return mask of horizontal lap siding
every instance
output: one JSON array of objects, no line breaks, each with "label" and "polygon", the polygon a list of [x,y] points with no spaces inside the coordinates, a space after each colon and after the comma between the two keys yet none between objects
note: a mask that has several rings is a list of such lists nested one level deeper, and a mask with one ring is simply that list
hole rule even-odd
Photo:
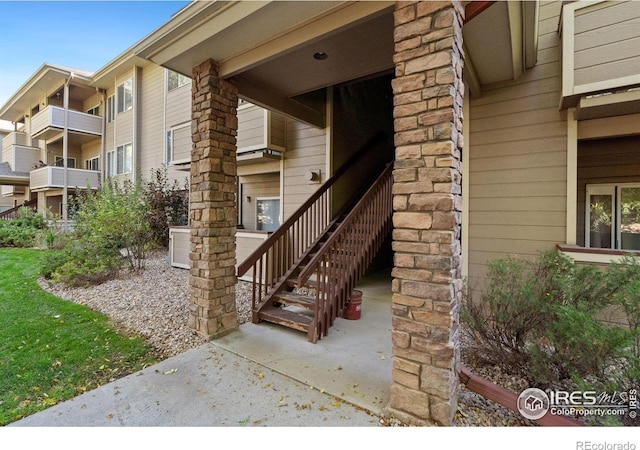
[{"label": "horizontal lap siding", "polygon": [[243,149],[257,146],[265,146],[265,135],[264,122],[266,111],[258,106],[249,106],[238,110],[238,127],[237,146],[239,151],[242,151]]},{"label": "horizontal lap siding", "polygon": [[467,198],[469,205],[469,276],[473,283],[485,277],[487,261],[512,255],[525,257],[535,255],[540,251],[553,248],[566,239],[566,114],[558,110],[560,94],[560,72],[557,28],[560,10],[560,1],[540,5],[538,64],[514,81],[497,83],[486,88],[480,98],[470,100],[469,173],[470,192]]},{"label": "horizontal lap siding", "polygon": [[[283,211],[285,220],[321,186],[327,179],[326,172],[326,141],[325,130],[317,128],[288,119],[287,124],[287,148],[284,161],[284,194]],[[309,182],[305,176],[306,172],[312,170],[321,170],[322,174],[321,183]]]},{"label": "horizontal lap siding", "polygon": [[140,78],[141,87],[137,90],[140,92],[138,122],[140,140],[138,148],[138,158],[141,177],[146,180],[150,178],[151,170],[160,167],[165,163],[164,150],[165,133],[164,128],[164,97],[165,85],[164,68],[154,65],[149,65],[143,69]]},{"label": "horizontal lap siding", "polygon": [[574,43],[575,47],[574,64],[575,85],[580,85],[603,81],[610,79],[636,75],[640,72],[640,2],[632,1],[617,3],[606,3],[576,10]]}]

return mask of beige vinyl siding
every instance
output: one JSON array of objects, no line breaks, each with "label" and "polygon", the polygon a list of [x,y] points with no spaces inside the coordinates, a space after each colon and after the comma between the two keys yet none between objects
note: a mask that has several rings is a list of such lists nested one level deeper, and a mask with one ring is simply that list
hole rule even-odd
[{"label": "beige vinyl siding", "polygon": [[140,173],[143,179],[148,179],[152,169],[162,166],[165,162],[164,154],[165,144],[164,121],[164,85],[165,81],[164,68],[151,64],[143,69],[139,78],[138,119],[138,130],[139,140],[137,148]]},{"label": "beige vinyl siding", "polygon": [[[167,93],[166,102],[166,123],[168,128],[170,128],[190,121],[191,117],[191,82]],[[166,90],[166,85],[163,84],[163,88],[158,91],[158,95],[164,91],[162,89]]]},{"label": "beige vinyl siding", "polygon": [[514,81],[485,86],[481,98],[470,98],[470,118],[469,155],[469,230],[469,277],[474,282],[485,276],[487,260],[514,255],[525,257],[535,255],[540,251],[554,248],[557,243],[563,243],[566,235],[566,113],[558,110],[561,85],[557,28],[561,2],[543,2],[540,7],[538,65],[526,72]]},{"label": "beige vinyl siding", "polygon": [[[115,122],[106,122],[104,140],[105,138],[105,147],[107,151],[112,150],[115,146]],[[105,116],[105,122],[106,120],[106,114]]]},{"label": "beige vinyl siding", "polygon": [[575,19],[575,40],[574,69],[575,85],[581,85],[604,81],[614,78],[619,78],[640,74],[640,2],[634,1],[616,2],[600,4],[576,10]]},{"label": "beige vinyl siding", "polygon": [[129,143],[133,143],[133,109],[128,111],[117,114],[115,124],[115,146],[123,145]]},{"label": "beige vinyl siding", "polygon": [[238,110],[238,129],[237,144],[238,152],[262,149],[269,149],[279,151],[284,151],[286,147],[286,121],[285,117],[279,114],[268,111],[260,107],[253,105],[249,105]]},{"label": "beige vinyl siding", "polygon": [[[326,161],[326,137],[325,130],[295,121],[287,120],[287,150],[284,161],[284,173],[283,177],[284,191],[283,203],[280,208],[283,213],[283,220],[285,220],[327,180],[325,167]],[[309,182],[304,175],[310,170],[321,171],[321,182]]]},{"label": "beige vinyl siding", "polygon": [[237,144],[238,152],[241,152],[245,149],[252,148],[263,147],[265,143],[265,127],[264,127],[266,111],[258,106],[252,105],[238,109],[238,133]]},{"label": "beige vinyl siding", "polygon": [[270,144],[279,149],[281,147],[283,151],[286,147],[286,118],[282,115],[274,113],[269,113],[270,129]]},{"label": "beige vinyl siding", "polygon": [[[280,197],[280,178],[279,173],[265,173],[263,174],[239,177],[239,181],[242,185],[242,224],[246,230],[256,230],[256,199],[259,197]],[[250,201],[247,201],[247,197],[250,197]]]},{"label": "beige vinyl siding", "polygon": [[[134,126],[133,122],[134,118],[134,113],[133,109],[119,113],[117,111],[117,106],[114,124],[114,143],[113,148],[106,148],[109,150],[122,145],[133,143],[133,138]],[[117,105],[118,101],[117,90],[117,86],[123,83],[130,78],[135,78],[133,70],[130,71],[117,77],[114,93],[114,101]],[[139,100],[139,99],[135,97],[133,101],[134,107]],[[137,93],[134,85],[134,97]]]},{"label": "beige vinyl siding", "polygon": [[78,168],[85,169],[85,162],[96,157],[100,157],[100,169],[102,169],[103,164],[101,154],[101,144],[100,140],[96,140],[90,142],[86,144],[81,147],[81,156],[82,160],[77,162]]},{"label": "beige vinyl siding", "polygon": [[106,119],[105,109],[106,105],[103,101],[103,97],[101,93],[95,93],[83,102],[82,108],[82,112],[86,112],[88,110],[97,106],[99,106],[100,111],[100,115]]}]

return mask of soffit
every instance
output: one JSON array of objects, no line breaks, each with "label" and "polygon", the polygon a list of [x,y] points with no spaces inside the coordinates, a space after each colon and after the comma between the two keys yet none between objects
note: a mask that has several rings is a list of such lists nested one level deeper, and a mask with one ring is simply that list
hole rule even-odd
[{"label": "soffit", "polygon": [[[191,77],[192,67],[210,58],[218,62],[220,75],[236,84],[242,97],[285,114],[297,112],[289,100],[321,88],[391,70],[394,66],[393,18],[394,2],[361,2],[276,1],[272,2],[211,2],[205,5],[195,2],[176,14],[170,21],[133,47],[134,54]],[[466,56],[465,81],[469,82],[472,73],[477,79],[477,94],[484,85],[517,78],[520,73],[535,63],[538,1],[520,2],[494,2],[482,8],[463,28]],[[324,52],[329,57],[321,62],[312,59],[315,52]],[[324,112],[313,106],[316,117]],[[308,123],[320,124],[311,118]]]},{"label": "soffit", "polygon": [[90,73],[62,67],[45,64],[18,90],[0,110],[0,119],[15,122],[21,119],[24,115],[39,103],[40,99],[52,95],[63,86],[66,80],[73,75],[73,79],[71,83],[75,88],[71,90],[71,99],[75,93],[84,92],[90,81],[89,77]]}]

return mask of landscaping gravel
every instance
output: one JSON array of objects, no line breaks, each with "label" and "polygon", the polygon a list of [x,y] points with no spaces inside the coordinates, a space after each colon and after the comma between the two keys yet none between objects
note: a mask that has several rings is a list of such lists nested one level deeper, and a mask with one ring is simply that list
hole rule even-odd
[{"label": "landscaping gravel", "polygon": [[[145,270],[138,273],[125,272],[118,277],[99,285],[86,288],[69,288],[40,279],[39,282],[42,288],[61,298],[85,305],[110,317],[115,325],[124,332],[142,335],[161,357],[170,357],[203,344],[205,340],[187,326],[190,305],[187,270],[171,267],[165,252],[151,254],[147,257]],[[455,426],[517,426],[530,425],[519,415],[478,395],[462,386],[454,422]],[[475,373],[517,393],[526,388],[522,380],[502,374],[498,367],[474,367],[472,360],[465,359],[463,350],[463,363]],[[239,324],[251,321],[251,294],[249,282],[238,281],[236,297]],[[386,426],[396,426],[399,424],[386,424]]]}]

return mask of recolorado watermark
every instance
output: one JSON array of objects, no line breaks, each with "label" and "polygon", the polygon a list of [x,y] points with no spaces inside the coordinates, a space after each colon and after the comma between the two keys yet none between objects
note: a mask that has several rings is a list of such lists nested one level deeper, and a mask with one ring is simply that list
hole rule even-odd
[{"label": "recolorado watermark", "polygon": [[576,441],[576,450],[636,450],[636,444],[628,441],[623,443],[602,442],[584,441]]},{"label": "recolorado watermark", "polygon": [[[547,414],[571,417],[601,417],[612,416],[621,418],[625,416],[636,420],[640,411],[637,388],[626,391],[600,392],[592,391],[576,391],[554,390],[546,391],[536,388],[527,388],[517,398],[517,406],[520,413],[524,417],[531,420],[539,420]],[[618,447],[589,447],[589,450],[613,450]]]}]

